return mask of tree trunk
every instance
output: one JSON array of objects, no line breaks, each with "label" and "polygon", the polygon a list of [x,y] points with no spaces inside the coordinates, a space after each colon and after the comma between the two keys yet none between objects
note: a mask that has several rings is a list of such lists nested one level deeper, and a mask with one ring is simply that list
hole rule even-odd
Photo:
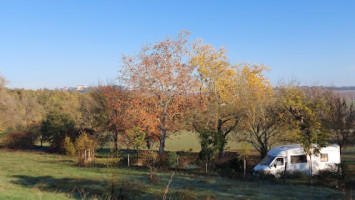
[{"label": "tree trunk", "polygon": [[130,167],[130,155],[128,150],[128,167]]},{"label": "tree trunk", "polygon": [[206,162],[205,165],[205,171],[207,175],[208,172],[208,162]]},{"label": "tree trunk", "polygon": [[151,144],[149,140],[150,139],[145,139],[147,148],[149,151],[151,148]]},{"label": "tree trunk", "polygon": [[221,144],[219,148],[219,150],[218,157],[221,158],[219,159],[224,158],[224,150],[226,143],[226,141],[225,136],[220,136],[222,137],[221,140]]},{"label": "tree trunk", "polygon": [[246,156],[242,157],[245,159],[243,159],[244,161],[243,165],[244,167],[244,181],[246,178]]},{"label": "tree trunk", "polygon": [[310,169],[310,183],[313,184],[312,173],[312,156],[311,158],[312,154],[309,155],[310,159],[310,165],[309,163]]},{"label": "tree trunk", "polygon": [[266,154],[267,156],[267,151],[268,150],[265,149],[261,150],[260,154],[261,158],[261,159],[265,158]]},{"label": "tree trunk", "polygon": [[166,130],[164,129],[161,130],[160,143],[159,150],[159,154],[163,154],[164,152],[165,144],[166,134]]},{"label": "tree trunk", "polygon": [[114,132],[113,138],[114,136],[113,140],[114,138],[114,152],[117,153],[118,151],[118,133],[116,132]]},{"label": "tree trunk", "polygon": [[265,148],[263,147],[261,148],[259,154],[260,152],[261,159],[263,159],[267,154],[268,150]]}]

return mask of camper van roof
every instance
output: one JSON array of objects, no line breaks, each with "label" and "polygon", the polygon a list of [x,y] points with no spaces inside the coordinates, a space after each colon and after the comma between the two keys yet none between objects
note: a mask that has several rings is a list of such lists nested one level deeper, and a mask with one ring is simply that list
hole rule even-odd
[{"label": "camper van roof", "polygon": [[286,152],[291,152],[289,151],[296,153],[296,152],[302,154],[304,152],[302,146],[298,144],[294,144],[292,145],[285,145],[272,148],[268,153],[269,155],[274,156],[285,156],[286,154]]},{"label": "camper van roof", "polygon": [[290,145],[285,145],[276,147],[274,148],[279,148],[285,150],[296,149],[297,147],[297,149],[301,147],[301,145],[299,144],[294,144]]},{"label": "camper van roof", "polygon": [[[292,154],[304,154],[304,150],[302,146],[299,144],[291,144],[293,145],[288,145],[278,146],[271,149],[268,153],[269,155],[274,156],[285,156],[286,152],[292,152]],[[339,150],[339,145],[335,144],[331,144],[326,147],[323,148],[323,150]]]}]

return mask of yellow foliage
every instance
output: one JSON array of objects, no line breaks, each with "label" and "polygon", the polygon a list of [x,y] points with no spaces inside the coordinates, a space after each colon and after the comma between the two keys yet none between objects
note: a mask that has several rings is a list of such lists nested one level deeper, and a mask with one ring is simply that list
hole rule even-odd
[{"label": "yellow foliage", "polygon": [[96,149],[94,148],[96,148],[96,144],[94,140],[90,139],[87,134],[87,132],[86,134],[85,132],[81,134],[78,138],[75,143],[76,151],[78,152],[82,152],[86,150]]},{"label": "yellow foliage", "polygon": [[207,94],[217,107],[241,106],[240,104],[246,105],[252,102],[264,101],[266,99],[270,98],[273,94],[270,82],[262,74],[270,69],[264,65],[256,65],[244,64],[232,65],[226,61],[227,57],[225,48],[215,49],[211,44],[203,44],[202,40],[198,40],[193,44],[194,53],[192,54],[191,63],[196,66],[200,77],[200,87],[203,93]]}]

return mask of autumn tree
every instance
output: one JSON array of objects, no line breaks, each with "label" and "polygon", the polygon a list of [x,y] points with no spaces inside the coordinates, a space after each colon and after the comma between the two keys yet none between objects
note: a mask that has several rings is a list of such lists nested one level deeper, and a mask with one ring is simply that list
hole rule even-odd
[{"label": "autumn tree", "polygon": [[168,132],[176,131],[179,124],[174,123],[176,119],[183,116],[187,102],[183,98],[188,96],[194,83],[193,73],[194,68],[189,62],[188,57],[189,53],[188,42],[188,37],[189,33],[185,32],[181,32],[176,38],[167,38],[152,44],[145,45],[137,55],[131,56],[123,56],[123,63],[120,79],[128,86],[130,90],[138,92],[149,96],[154,106],[154,117],[158,123],[157,127],[160,131],[159,140],[160,144],[159,149],[160,154],[164,153],[165,142]]},{"label": "autumn tree", "polygon": [[191,62],[196,67],[199,74],[199,88],[202,99],[201,103],[205,104],[206,109],[201,109],[202,111],[195,118],[195,127],[207,127],[212,131],[219,134],[221,143],[219,151],[219,157],[222,157],[224,149],[227,143],[227,137],[231,132],[236,132],[240,125],[240,121],[244,114],[242,105],[246,97],[242,92],[243,87],[246,87],[251,90],[255,95],[259,92],[264,92],[270,88],[269,82],[263,77],[263,73],[267,68],[262,65],[258,65],[242,64],[232,65],[226,61],[227,59],[225,48],[215,49],[211,44],[204,44],[201,40],[194,43],[193,47],[194,51],[192,55]]},{"label": "autumn tree", "polygon": [[24,127],[29,128],[29,127],[40,123],[44,117],[45,113],[42,105],[40,104],[39,104],[37,92],[33,90],[18,89],[14,89],[10,91],[10,93],[16,100],[16,102],[17,112],[19,116],[18,125],[20,125]]},{"label": "autumn tree", "polygon": [[5,86],[7,82],[5,78],[0,75],[0,130],[5,131],[5,129],[10,128],[15,128],[19,119],[17,112],[16,99],[11,96],[8,89]]},{"label": "autumn tree", "polygon": [[310,88],[302,89],[293,85],[290,85],[279,89],[283,96],[284,105],[288,112],[283,118],[297,130],[297,139],[300,143],[304,149],[305,153],[309,156],[310,179],[312,183],[312,155],[318,155],[322,147],[326,145],[328,137],[328,133],[323,123],[324,123],[325,115],[327,115],[329,108],[326,103],[325,93],[320,89],[314,87]]},{"label": "autumn tree", "polygon": [[355,114],[354,105],[352,104],[349,106],[346,101],[346,100],[338,96],[332,95],[329,102],[330,106],[330,111],[328,116],[327,114],[327,128],[331,130],[331,140],[333,140],[338,144],[340,148],[340,152],[342,152],[343,147],[353,144],[355,139]]},{"label": "autumn tree", "polygon": [[262,72],[268,69],[264,66],[255,66],[252,68],[244,67],[241,72],[241,79],[240,83],[242,86],[240,92],[240,105],[243,109],[243,117],[241,121],[241,126],[244,133],[242,139],[250,144],[259,152],[261,157],[265,157],[271,146],[277,142],[277,138],[281,131],[282,120],[280,118],[281,109],[269,82],[263,76]]},{"label": "autumn tree", "polygon": [[133,125],[132,124],[132,113],[131,100],[133,100],[131,93],[127,91],[122,88],[118,88],[114,86],[106,86],[102,88],[107,101],[107,107],[109,111],[109,130],[113,133],[114,147],[114,151],[118,153],[118,148],[119,136],[124,134],[126,130],[130,129]]},{"label": "autumn tree", "polygon": [[[244,118],[241,121],[241,125],[243,132],[239,138],[251,144],[259,153],[262,158],[266,156],[267,153],[273,145],[281,140],[292,136],[288,130],[288,127],[282,119],[282,115],[287,111],[284,107],[277,89],[272,90],[270,83],[268,83],[260,72],[263,70],[263,67],[259,66],[252,69],[248,68],[243,69],[241,79],[250,79],[241,81],[243,85],[241,91],[241,104],[239,105],[243,107]],[[258,81],[251,81],[256,80]]]}]

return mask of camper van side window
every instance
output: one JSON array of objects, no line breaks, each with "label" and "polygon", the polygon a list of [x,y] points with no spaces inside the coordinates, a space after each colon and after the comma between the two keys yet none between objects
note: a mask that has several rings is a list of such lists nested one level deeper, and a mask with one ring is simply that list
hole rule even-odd
[{"label": "camper van side window", "polygon": [[303,163],[307,163],[307,159],[306,155],[299,155],[297,156],[291,156],[291,164]]},{"label": "camper van side window", "polygon": [[321,162],[328,162],[328,154],[320,154],[321,156]]}]

